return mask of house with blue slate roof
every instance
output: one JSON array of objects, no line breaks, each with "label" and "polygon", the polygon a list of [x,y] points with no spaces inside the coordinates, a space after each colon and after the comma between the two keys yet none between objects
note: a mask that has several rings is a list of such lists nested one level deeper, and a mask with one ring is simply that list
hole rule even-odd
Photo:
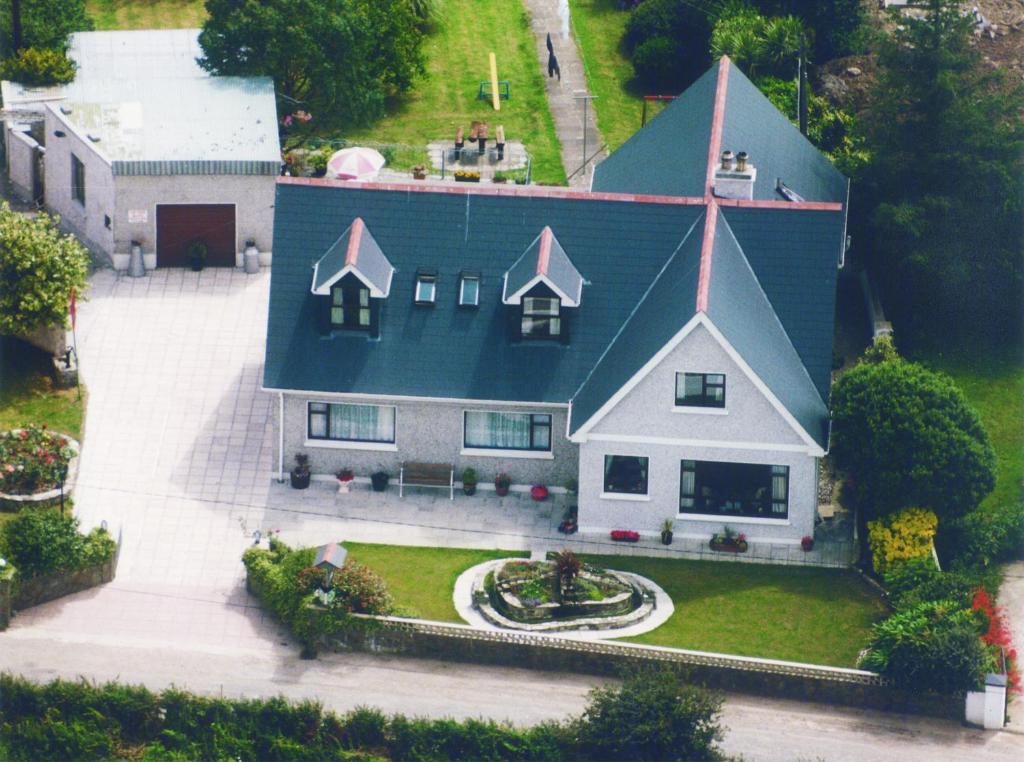
[{"label": "house with blue slate roof", "polygon": [[278,183],[264,388],[277,396],[280,476],[294,452],[308,452],[315,474],[350,468],[363,477],[378,469],[397,475],[403,462],[449,463],[478,470],[482,489],[502,471],[521,489],[578,479],[579,529],[585,533],[627,528],[656,536],[664,519],[673,519],[678,534],[705,539],[728,524],[753,542],[798,543],[815,525],[819,460],[828,449],[830,374],[836,279],[845,248],[848,182],[725,57],[595,170],[591,191],[454,185],[353,183],[284,177]]}]

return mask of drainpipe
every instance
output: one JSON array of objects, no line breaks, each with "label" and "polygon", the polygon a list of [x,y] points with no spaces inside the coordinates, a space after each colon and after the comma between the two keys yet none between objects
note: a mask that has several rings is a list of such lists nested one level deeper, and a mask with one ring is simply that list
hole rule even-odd
[{"label": "drainpipe", "polygon": [[284,420],[284,405],[283,392],[279,392],[279,455],[278,478],[279,483],[284,481],[283,460],[283,448],[284,438],[283,434]]}]

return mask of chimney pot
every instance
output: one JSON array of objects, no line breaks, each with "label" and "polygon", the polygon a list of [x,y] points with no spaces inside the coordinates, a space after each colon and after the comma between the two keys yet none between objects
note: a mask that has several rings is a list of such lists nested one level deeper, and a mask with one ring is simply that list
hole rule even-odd
[{"label": "chimney pot", "polygon": [[736,156],[736,170],[740,172],[746,171],[748,158],[748,154],[744,151],[740,151]]},{"label": "chimney pot", "polygon": [[734,156],[732,151],[727,150],[722,152],[721,157],[721,169],[725,171],[731,171],[733,168],[733,162]]}]

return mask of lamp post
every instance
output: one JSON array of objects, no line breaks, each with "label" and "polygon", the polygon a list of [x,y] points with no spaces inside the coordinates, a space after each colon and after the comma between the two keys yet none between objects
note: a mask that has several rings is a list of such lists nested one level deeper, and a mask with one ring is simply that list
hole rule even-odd
[{"label": "lamp post", "polygon": [[68,472],[68,465],[66,462],[62,467],[60,473],[60,507],[61,517],[64,518],[64,488],[65,482]]}]

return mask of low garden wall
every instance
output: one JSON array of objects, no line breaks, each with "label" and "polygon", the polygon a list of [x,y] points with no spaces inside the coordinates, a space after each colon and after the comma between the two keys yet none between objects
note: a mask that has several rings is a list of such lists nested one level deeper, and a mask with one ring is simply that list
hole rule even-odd
[{"label": "low garden wall", "polygon": [[338,651],[353,650],[536,669],[610,676],[617,676],[630,666],[657,664],[674,668],[691,680],[716,689],[799,700],[926,715],[957,720],[962,719],[964,697],[921,694],[893,686],[887,678],[864,671],[625,643],[593,642],[555,636],[480,630],[471,626],[387,617],[354,616],[353,625],[314,644],[318,649]]}]

